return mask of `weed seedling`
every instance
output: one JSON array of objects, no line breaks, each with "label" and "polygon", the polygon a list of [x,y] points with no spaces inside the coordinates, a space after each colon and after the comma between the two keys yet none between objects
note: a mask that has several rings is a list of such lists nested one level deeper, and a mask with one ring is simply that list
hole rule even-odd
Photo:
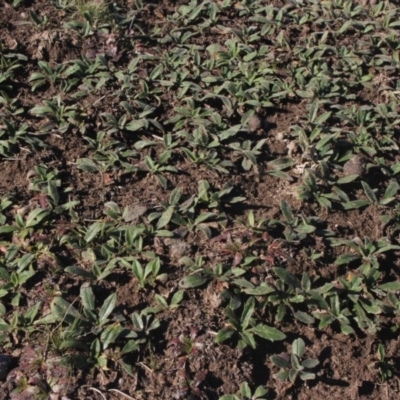
[{"label": "weed seedling", "polygon": [[316,367],[320,362],[316,359],[303,359],[306,348],[303,339],[299,338],[292,343],[292,352],[290,355],[285,353],[280,355],[270,356],[271,362],[281,370],[273,376],[276,378],[283,381],[289,379],[291,383],[294,383],[299,376],[302,381],[315,379],[315,373],[311,372],[312,369]]},{"label": "weed seedling", "polygon": [[257,387],[253,393],[250,387],[247,382],[245,382],[241,384],[239,391],[237,394],[229,395],[223,395],[223,396],[218,399],[220,400],[267,400],[267,396],[269,391],[265,388],[262,386]]}]

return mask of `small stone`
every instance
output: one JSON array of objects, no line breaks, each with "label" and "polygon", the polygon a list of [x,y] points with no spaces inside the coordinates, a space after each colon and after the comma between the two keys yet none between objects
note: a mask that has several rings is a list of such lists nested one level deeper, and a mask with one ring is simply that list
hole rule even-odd
[{"label": "small stone", "polygon": [[343,167],[343,171],[345,176],[354,175],[358,175],[359,177],[363,177],[366,172],[366,162],[365,158],[359,155],[355,155],[355,156],[345,163]]},{"label": "small stone", "polygon": [[263,120],[256,114],[252,116],[251,116],[248,121],[248,128],[251,133],[257,132],[258,130],[263,129]]},{"label": "small stone", "polygon": [[171,245],[169,253],[171,259],[178,260],[183,257],[187,256],[190,252],[190,245],[185,242],[181,240],[177,240]]},{"label": "small stone", "polygon": [[293,157],[293,152],[294,154],[297,150],[297,145],[295,141],[293,141],[295,140],[291,141],[287,144],[288,156],[289,158]]}]

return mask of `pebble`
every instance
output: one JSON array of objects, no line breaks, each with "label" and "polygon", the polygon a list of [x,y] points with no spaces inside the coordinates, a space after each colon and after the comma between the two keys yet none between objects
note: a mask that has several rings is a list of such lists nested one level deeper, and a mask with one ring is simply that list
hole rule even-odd
[{"label": "pebble", "polygon": [[257,132],[258,130],[263,129],[263,120],[256,114],[252,116],[251,116],[248,121],[248,128],[251,133]]},{"label": "pebble", "polygon": [[343,169],[344,175],[347,176],[356,174],[360,177],[364,176],[366,172],[366,164],[365,160],[362,156],[358,155],[355,155],[348,161],[344,164]]},{"label": "pebble", "polygon": [[175,260],[178,260],[183,257],[187,256],[190,252],[190,245],[189,245],[185,242],[181,240],[177,240],[171,245],[169,253],[170,257]]}]

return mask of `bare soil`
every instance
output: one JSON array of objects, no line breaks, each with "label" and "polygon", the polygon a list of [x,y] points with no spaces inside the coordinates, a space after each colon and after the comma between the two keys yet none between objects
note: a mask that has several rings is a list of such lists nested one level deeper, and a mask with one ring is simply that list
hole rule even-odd
[{"label": "bare soil", "polygon": [[[377,348],[377,338],[386,345],[389,358],[400,364],[400,346],[397,336],[384,328],[374,337],[357,332],[357,336],[345,336],[329,328],[321,332],[300,324],[282,322],[280,328],[290,339],[302,336],[321,362],[315,381],[300,385],[280,384],[272,377],[269,356],[285,350],[282,344],[269,344],[264,342],[255,350],[248,349],[240,351],[228,345],[216,345],[212,339],[224,320],[219,298],[220,287],[211,284],[206,290],[189,290],[184,304],[172,313],[167,311],[159,315],[163,327],[154,339],[155,346],[145,359],[134,360],[133,377],[124,373],[117,362],[109,371],[98,372],[78,371],[71,381],[72,392],[69,399],[101,399],[100,395],[90,388],[102,390],[117,389],[130,395],[137,400],[174,399],[182,395],[182,380],[202,380],[202,399],[217,399],[221,394],[237,392],[240,382],[247,381],[254,386],[265,385],[271,389],[275,399],[354,400],[396,399],[400,390],[400,382],[397,376],[388,383],[381,384],[376,369],[372,368]],[[28,183],[27,174],[37,164],[44,163],[59,170],[65,184],[72,187],[74,196],[82,201],[77,210],[82,218],[95,219],[102,216],[104,203],[112,200],[121,206],[144,205],[151,208],[168,198],[169,192],[162,190],[151,175],[100,175],[81,171],[76,166],[76,160],[89,154],[87,143],[77,134],[65,136],[53,134],[43,138],[48,147],[36,153],[24,148],[16,159],[0,161],[0,196],[7,193],[13,195],[23,206],[35,201],[32,192],[27,190]],[[47,62],[61,63],[79,57],[88,45],[70,35],[59,36],[50,44],[37,36],[38,32],[33,25],[18,25],[18,21],[27,20],[27,12],[32,11],[48,16],[49,22],[46,29],[55,29],[64,15],[45,0],[32,0],[16,10],[6,4],[1,4],[0,37],[7,46],[14,46],[16,52],[28,55],[31,61],[40,57]],[[301,210],[308,215],[315,215],[313,208],[298,201],[292,192],[289,183],[276,179],[262,172],[239,173],[229,177],[258,217],[271,218],[279,213],[279,203],[284,198],[294,210]],[[116,272],[96,287],[99,295],[117,289],[120,307],[126,316],[139,308],[154,303],[154,293],[170,293],[177,288],[183,273],[171,255],[172,244],[155,240],[154,246],[169,266],[170,280],[146,293],[136,291],[135,282],[126,279],[122,273]],[[348,237],[360,235],[378,238],[383,232],[373,207],[367,210],[350,212],[333,211],[319,216],[324,222],[325,227]],[[270,127],[263,135],[267,138],[270,160],[287,153],[286,145],[275,136],[295,122],[304,112],[304,105],[286,103],[271,114],[265,115]],[[183,158],[175,161],[181,173],[170,177],[172,184],[184,187],[187,194],[195,192],[199,179],[206,179],[216,187],[223,187],[226,178],[186,163]],[[332,264],[333,255],[324,242],[316,243],[318,251],[326,251],[325,256],[312,266],[301,253],[293,253],[296,263],[287,266],[292,273],[300,274],[305,271],[331,281],[338,273],[338,267]],[[205,345],[201,356],[192,356],[185,360],[183,369],[168,345],[169,341],[183,333],[188,334],[193,326],[198,327]],[[19,77],[20,99],[25,106],[38,105],[41,100],[51,98],[55,93],[52,87],[31,94],[27,80],[34,66],[29,64]],[[166,2],[150,1],[140,17],[143,27],[159,24],[159,17],[175,10],[183,1]],[[184,252],[189,256],[202,255],[211,245],[200,235],[191,233],[185,240],[188,245]],[[95,105],[97,99],[86,100],[93,120],[102,112],[112,112],[114,104],[108,104],[107,99]],[[43,271],[42,277],[56,282],[73,297],[76,280],[50,276],[48,271]],[[196,44],[203,46],[224,39],[210,32],[210,36],[196,36]],[[9,399],[13,384],[9,381],[0,385],[0,399]],[[232,218],[243,217],[245,209],[238,208],[230,210]],[[33,285],[28,295],[32,301],[42,296]],[[129,62],[131,56],[126,52],[115,64]],[[171,104],[167,103],[160,119],[167,119]],[[25,345],[33,345],[41,337],[33,335]],[[14,351],[13,367],[18,367],[18,351]],[[226,26],[239,25],[226,15]],[[116,392],[109,392],[109,398],[124,398]],[[151,45],[143,39],[142,46],[152,52]],[[69,253],[60,253],[60,258],[68,262]],[[200,398],[189,394],[188,399]],[[398,269],[398,260],[393,260]],[[163,29],[170,28],[166,23]]]}]

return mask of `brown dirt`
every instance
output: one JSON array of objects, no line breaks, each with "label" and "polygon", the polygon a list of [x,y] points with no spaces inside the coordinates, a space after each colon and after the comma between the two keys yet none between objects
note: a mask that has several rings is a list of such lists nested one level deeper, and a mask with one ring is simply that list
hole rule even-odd
[{"label": "brown dirt", "polygon": [[[398,377],[388,383],[380,384],[375,369],[369,367],[375,359],[377,342],[368,336],[354,338],[335,333],[330,328],[321,333],[297,323],[296,335],[306,338],[313,355],[321,360],[317,380],[307,385],[291,386],[287,384],[277,384],[270,372],[269,354],[282,350],[280,345],[265,344],[254,351],[248,349],[241,352],[229,346],[216,345],[212,339],[224,320],[219,302],[218,287],[211,285],[207,290],[194,290],[189,292],[183,306],[173,313],[165,312],[159,316],[163,323],[163,334],[155,337],[156,345],[145,359],[138,359],[132,377],[123,373],[117,361],[114,369],[100,373],[79,373],[73,381],[71,399],[101,398],[91,387],[104,391],[115,388],[143,400],[168,399],[177,398],[183,378],[193,380],[200,374],[204,374],[202,389],[206,399],[217,399],[222,393],[233,393],[238,389],[240,382],[247,381],[254,385],[266,385],[274,391],[276,399],[351,400],[396,399],[400,390]],[[150,207],[168,199],[169,193],[161,189],[150,175],[106,176],[113,184],[104,184],[104,176],[81,171],[75,165],[76,160],[90,152],[86,142],[76,133],[65,137],[48,135],[45,140],[49,147],[36,154],[22,150],[17,160],[1,160],[0,196],[6,193],[14,195],[22,205],[28,205],[33,195],[28,190],[27,173],[36,165],[41,162],[58,169],[68,185],[73,188],[73,197],[81,200],[78,212],[83,219],[95,219],[103,215],[103,203],[113,200],[122,207],[146,203]],[[26,19],[27,11],[32,10],[48,17],[50,30],[57,26],[56,21],[64,16],[45,0],[29,1],[30,6],[19,8],[17,12],[7,5],[3,6],[0,22],[0,36],[6,44],[15,46],[17,51],[39,59],[38,47],[42,47],[42,59],[60,63],[79,57],[82,45],[71,36],[57,36],[52,44],[33,40],[38,31],[31,25],[18,25],[14,22]],[[271,218],[279,212],[279,202],[285,198],[295,211],[303,207],[293,194],[291,183],[276,179],[262,172],[243,175],[237,174],[229,177],[255,211],[256,217]],[[368,236],[372,239],[382,236],[377,212],[372,206],[366,210],[343,213],[338,211],[322,216],[327,229],[344,232],[347,237]],[[278,133],[287,131],[305,112],[302,104],[286,104],[272,114],[264,116],[272,128],[266,134],[271,158],[287,154],[286,144],[275,138]],[[142,293],[137,291],[134,281],[126,281],[122,271],[116,271],[100,291],[118,288],[119,305],[127,315],[149,303],[155,305],[154,292]],[[177,165],[182,174],[170,176],[171,185],[180,185],[187,194],[195,193],[199,179],[206,179],[217,187],[222,187],[224,179],[206,169],[196,168],[181,159]],[[188,333],[193,326],[198,326],[203,337],[204,351],[199,355],[190,356],[183,370],[168,344],[169,340]],[[316,272],[326,279],[332,279],[337,273],[328,254],[323,262],[312,264],[299,256],[298,263],[288,268],[295,273]],[[170,293],[177,289],[182,273],[181,266],[170,265],[171,280],[156,288],[158,293]],[[178,3],[173,8],[167,0],[164,5],[155,1],[148,6],[148,14],[143,17],[149,24],[172,8],[177,9]],[[388,336],[387,330],[383,330],[381,339],[390,345],[387,355],[394,360],[400,360],[400,347],[398,341]],[[191,241],[194,245],[190,251],[199,254],[209,245],[202,237],[192,234]],[[26,107],[39,103],[38,95],[29,92],[29,88],[24,88],[21,99]],[[0,399],[10,399],[10,382],[0,386]],[[28,64],[28,68],[20,77],[21,86],[26,84],[32,65]],[[38,93],[45,100],[55,94],[51,87]],[[290,338],[293,333],[293,326],[283,324],[282,329]],[[161,255],[168,259],[169,247],[161,244]],[[211,38],[196,38],[197,42],[205,46]],[[101,111],[112,109],[113,105],[104,103]],[[318,245],[321,252],[326,248],[322,240]],[[237,210],[236,218],[242,215],[244,210]],[[73,287],[74,279],[67,284]]]}]

